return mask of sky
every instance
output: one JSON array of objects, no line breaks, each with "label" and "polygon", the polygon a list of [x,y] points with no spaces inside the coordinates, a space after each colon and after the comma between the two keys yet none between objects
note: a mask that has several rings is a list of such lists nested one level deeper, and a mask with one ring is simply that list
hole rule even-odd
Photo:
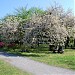
[{"label": "sky", "polygon": [[0,0],[0,18],[2,18],[8,14],[13,14],[15,11],[15,9],[23,7],[26,7],[26,5],[28,9],[32,7],[38,7],[45,10],[46,9],[52,5],[55,3],[53,2],[59,3],[57,4],[62,5],[62,7],[66,10],[69,8],[73,10],[73,11],[75,15],[75,0]]}]

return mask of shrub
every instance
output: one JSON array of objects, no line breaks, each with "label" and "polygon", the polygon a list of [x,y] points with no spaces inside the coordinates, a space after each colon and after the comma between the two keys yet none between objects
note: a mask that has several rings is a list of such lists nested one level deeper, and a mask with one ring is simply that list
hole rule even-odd
[{"label": "shrub", "polygon": [[11,43],[9,44],[8,45],[9,48],[15,47],[16,44],[15,43]]},{"label": "shrub", "polygon": [[0,48],[5,46],[5,43],[4,42],[0,42]]}]

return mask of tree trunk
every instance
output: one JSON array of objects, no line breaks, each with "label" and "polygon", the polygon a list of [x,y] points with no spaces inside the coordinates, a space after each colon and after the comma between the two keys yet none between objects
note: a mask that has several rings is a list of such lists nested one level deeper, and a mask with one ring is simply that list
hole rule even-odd
[{"label": "tree trunk", "polygon": [[70,40],[68,36],[67,39],[65,43],[65,50],[68,46],[69,48],[69,42]]},{"label": "tree trunk", "polygon": [[75,46],[75,37],[74,39],[74,48]]},{"label": "tree trunk", "polygon": [[53,51],[54,49],[54,45],[49,45],[49,51]]},{"label": "tree trunk", "polygon": [[64,51],[63,46],[61,46],[59,45],[58,53],[63,53]]}]

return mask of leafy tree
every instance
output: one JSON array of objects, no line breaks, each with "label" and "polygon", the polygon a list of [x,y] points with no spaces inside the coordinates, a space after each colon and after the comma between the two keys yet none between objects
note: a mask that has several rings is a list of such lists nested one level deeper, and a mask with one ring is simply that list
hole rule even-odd
[{"label": "leafy tree", "polygon": [[21,7],[23,8],[16,9],[16,15],[22,18],[23,19],[30,19],[33,15],[34,14],[41,15],[45,13],[42,9],[35,7],[33,7],[27,10],[27,8],[25,7]]}]

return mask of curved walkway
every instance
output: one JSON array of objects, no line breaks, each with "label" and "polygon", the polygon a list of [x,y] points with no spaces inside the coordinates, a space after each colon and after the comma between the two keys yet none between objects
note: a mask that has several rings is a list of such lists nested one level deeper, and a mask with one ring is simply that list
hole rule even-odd
[{"label": "curved walkway", "polygon": [[19,67],[17,68],[24,70],[33,74],[34,75],[75,75],[75,71],[70,70],[57,67],[50,66],[43,63],[37,62],[25,57],[17,56],[15,56],[15,55],[2,52],[0,52],[0,58],[4,59],[5,61],[15,66],[15,67]]}]

